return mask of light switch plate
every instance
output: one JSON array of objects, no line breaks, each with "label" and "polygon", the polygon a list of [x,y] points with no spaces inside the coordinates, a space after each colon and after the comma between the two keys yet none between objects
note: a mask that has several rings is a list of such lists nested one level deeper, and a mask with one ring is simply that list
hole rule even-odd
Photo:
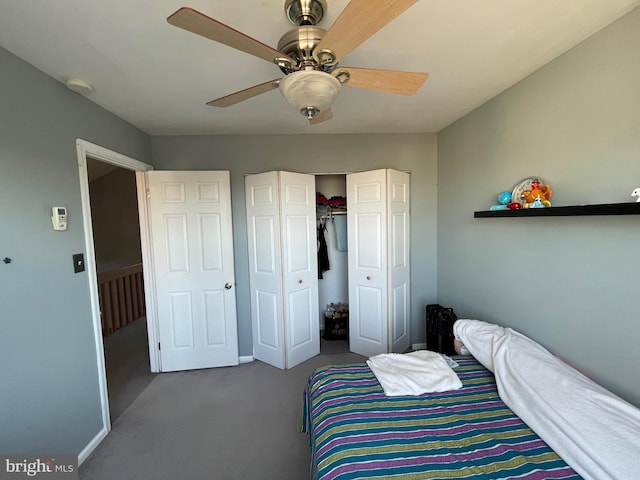
[{"label": "light switch plate", "polygon": [[77,254],[75,254],[71,257],[73,257],[74,273],[79,273],[85,271],[85,266],[84,255],[81,253]]}]

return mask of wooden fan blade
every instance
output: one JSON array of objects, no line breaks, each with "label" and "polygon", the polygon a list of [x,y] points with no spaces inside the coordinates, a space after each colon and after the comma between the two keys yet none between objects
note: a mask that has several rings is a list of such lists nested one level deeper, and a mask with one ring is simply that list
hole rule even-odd
[{"label": "wooden fan blade", "polygon": [[343,85],[348,86],[397,94],[406,95],[414,95],[417,91],[429,77],[428,73],[375,69],[348,67],[338,67],[331,73],[343,82],[343,75],[348,76],[348,80],[344,81]]},{"label": "wooden fan blade", "polygon": [[275,63],[290,62],[291,65],[295,65],[295,60],[281,52],[246,35],[191,8],[183,7],[178,10],[167,18],[168,23],[188,31],[239,50],[270,62]]},{"label": "wooden fan blade", "polygon": [[223,107],[227,107],[272,90],[278,88],[280,79],[275,79],[234,93],[229,95],[227,95],[211,101],[206,104],[210,106]]},{"label": "wooden fan blade", "polygon": [[333,116],[331,108],[328,108],[322,112],[311,119],[309,121],[311,125],[319,124],[320,123],[329,120],[333,118]]},{"label": "wooden fan blade", "polygon": [[316,54],[323,62],[322,50],[330,50],[335,56],[334,61],[328,64],[335,64],[342,58],[419,0],[351,0],[330,28],[327,33],[315,49]]}]

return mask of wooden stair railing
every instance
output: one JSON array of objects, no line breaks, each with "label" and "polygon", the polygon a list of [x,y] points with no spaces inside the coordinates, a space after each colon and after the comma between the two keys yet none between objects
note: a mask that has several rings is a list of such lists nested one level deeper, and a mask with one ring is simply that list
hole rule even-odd
[{"label": "wooden stair railing", "polygon": [[146,314],[145,304],[144,285],[142,272],[143,268],[141,263],[118,269],[97,274],[103,336],[107,336]]}]

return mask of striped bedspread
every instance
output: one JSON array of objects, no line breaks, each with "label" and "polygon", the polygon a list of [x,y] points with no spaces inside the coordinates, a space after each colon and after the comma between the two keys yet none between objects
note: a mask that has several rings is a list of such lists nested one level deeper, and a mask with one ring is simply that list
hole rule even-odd
[{"label": "striped bedspread", "polygon": [[426,394],[415,397],[386,397],[380,385],[366,364],[328,366],[317,369],[310,378],[304,397],[302,431],[309,433],[312,452],[312,478],[323,480],[385,478],[408,479],[577,479],[581,478],[511,411],[499,398],[493,375],[470,356],[455,357],[459,365],[454,369],[463,383],[463,389],[450,392]]}]

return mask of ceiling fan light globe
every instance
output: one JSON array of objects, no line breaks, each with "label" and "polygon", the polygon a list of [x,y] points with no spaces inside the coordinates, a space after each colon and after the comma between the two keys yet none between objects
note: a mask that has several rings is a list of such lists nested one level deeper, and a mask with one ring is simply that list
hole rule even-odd
[{"label": "ceiling fan light globe", "polygon": [[289,104],[306,116],[308,116],[308,111],[317,111],[317,114],[322,112],[332,105],[341,87],[341,83],[336,78],[329,74],[324,72],[312,70],[302,70],[288,75],[281,80],[279,87],[282,94]]}]

